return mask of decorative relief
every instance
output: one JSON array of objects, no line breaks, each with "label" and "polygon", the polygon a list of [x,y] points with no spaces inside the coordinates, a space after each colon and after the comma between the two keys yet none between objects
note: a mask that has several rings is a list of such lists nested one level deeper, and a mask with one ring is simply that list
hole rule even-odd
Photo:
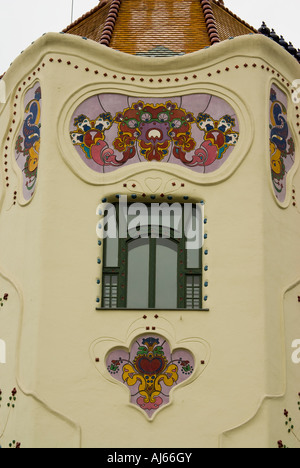
[{"label": "decorative relief", "polygon": [[[148,190],[152,193],[153,193],[157,192],[160,188],[162,183],[162,179],[160,178],[153,178],[149,177],[145,179],[145,184]],[[130,184],[129,185],[130,187]]]},{"label": "decorative relief", "polygon": [[166,318],[157,314],[147,313],[133,321],[126,332],[127,337],[125,342],[111,337],[101,337],[93,341],[90,346],[90,356],[97,370],[106,381],[117,384],[122,388],[126,387],[131,405],[137,409],[146,417],[148,421],[152,421],[161,410],[168,405],[172,404],[176,405],[176,392],[173,398],[173,390],[180,386],[193,385],[209,364],[211,352],[209,343],[201,338],[185,338],[178,342],[174,341],[176,333],[173,323]]},{"label": "decorative relief", "polygon": [[[283,413],[283,414],[285,418],[285,424],[287,432],[287,433],[293,437],[293,442],[296,442],[297,446],[300,446],[300,435],[299,431],[295,425],[295,424],[289,412],[285,409]],[[278,447],[279,449],[288,448],[286,444],[281,440],[279,440],[278,443]],[[300,391],[298,394],[298,398],[297,405],[299,412],[300,410]]]},{"label": "decorative relief", "polygon": [[[6,342],[2,339],[0,339],[0,364],[5,364],[6,362]],[[9,297],[8,293],[5,293],[0,299],[0,306],[1,308],[4,307],[5,302],[7,302]],[[0,392],[0,402],[1,400],[1,390]]]},{"label": "decorative relief", "polygon": [[151,419],[157,409],[169,403],[171,389],[179,385],[190,377],[194,371],[194,359],[192,355],[189,351],[183,349],[171,351],[168,341],[164,338],[155,334],[147,334],[137,337],[128,351],[123,348],[119,348],[115,349],[109,353],[106,359],[107,369],[110,374],[120,382],[125,384],[130,391],[131,397],[131,402],[139,407],[146,412],[147,416]]},{"label": "decorative relief", "polygon": [[194,94],[182,97],[162,98],[135,98],[118,94],[99,94],[89,98],[79,105],[73,114],[70,125],[70,138],[79,155],[86,165],[97,172],[110,172],[122,166],[134,163],[160,162],[176,164],[190,168],[199,173],[208,173],[216,171],[227,160],[239,139],[239,126],[235,112],[229,104],[219,97],[207,94]]},{"label": "decorative relief", "polygon": [[19,382],[16,384],[18,380],[16,366],[18,341],[20,330],[21,309],[20,304],[20,295],[19,291],[13,282],[0,272],[0,287],[1,291],[0,296],[0,448],[20,448],[20,444],[15,438],[20,437],[16,421],[16,416],[15,411],[20,390]]},{"label": "decorative relief", "polygon": [[40,149],[41,112],[41,89],[38,81],[34,86],[27,91],[24,101],[24,120],[15,145],[15,159],[22,173],[23,187],[23,196],[26,201],[30,201],[34,193],[37,179],[38,166]]},{"label": "decorative relief", "polygon": [[[2,391],[0,388],[0,417],[1,415],[0,422],[1,420],[0,429],[0,442],[3,437],[11,415],[11,412],[14,410],[16,403],[17,396],[17,392],[16,388],[13,388],[7,401],[4,407],[2,404]],[[13,441],[9,443],[7,448],[19,448],[21,447],[21,443],[14,440]],[[1,444],[0,448],[3,448]]]},{"label": "decorative relief", "polygon": [[3,307],[5,303],[6,302],[7,302],[9,296],[8,293],[4,293],[2,297],[0,299],[0,307]]},{"label": "decorative relief", "polygon": [[299,318],[300,300],[300,282],[299,280],[287,289],[284,295],[284,319],[285,347],[285,353],[286,367],[285,374],[286,378],[284,399],[280,401],[280,405],[277,406],[277,413],[280,423],[279,428],[282,428],[275,434],[282,439],[278,441],[278,448],[300,448],[300,402],[299,381],[300,375],[299,350],[299,334],[298,334],[300,322]]},{"label": "decorative relief", "polygon": [[180,180],[174,177],[170,178],[166,181],[158,176],[157,178],[158,171],[147,171],[147,176],[142,178],[136,179],[130,179],[126,180],[126,182],[122,184],[122,188],[126,188],[130,192],[144,196],[148,193],[153,195],[158,194],[163,198],[166,196],[170,199],[173,199],[168,194],[172,194],[176,192],[185,188],[186,184]]},{"label": "decorative relief", "polygon": [[283,203],[286,199],[287,185],[287,178],[288,174],[295,162],[295,144],[287,120],[287,97],[274,83],[271,88],[270,99],[270,152],[271,174],[274,192],[276,197],[279,202]]}]

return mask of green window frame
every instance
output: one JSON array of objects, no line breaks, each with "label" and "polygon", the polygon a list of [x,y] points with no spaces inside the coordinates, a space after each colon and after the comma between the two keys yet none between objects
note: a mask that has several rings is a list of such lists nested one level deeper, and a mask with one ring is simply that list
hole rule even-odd
[{"label": "green window frame", "polygon": [[[107,238],[103,240],[102,281],[102,294],[101,309],[127,309],[132,310],[137,309],[178,310],[176,309],[202,310],[202,247],[192,251],[186,249],[187,240],[184,234],[184,225],[182,225],[182,237],[176,237],[176,232],[171,228],[169,238],[163,237],[163,227],[159,225],[159,237],[151,237],[151,226],[148,226],[148,233],[143,232],[145,238],[132,239],[130,236],[111,240]],[[136,279],[129,277],[129,265],[131,248],[134,244],[144,248],[143,259],[142,263],[147,277],[148,289],[147,299],[143,298],[143,305],[129,305],[128,289]],[[163,278],[163,273],[168,274],[167,264],[162,267],[163,271],[158,272],[159,264],[163,263],[159,255],[165,249],[175,252],[176,258],[176,285],[172,296],[168,290],[165,294],[166,300],[162,306],[158,305],[157,294],[159,272]],[[114,261],[109,261],[107,257],[114,257]],[[116,203],[115,207],[118,214],[118,207]],[[172,254],[173,262],[174,267],[174,254]],[[168,296],[170,300],[170,307],[168,303]]]}]

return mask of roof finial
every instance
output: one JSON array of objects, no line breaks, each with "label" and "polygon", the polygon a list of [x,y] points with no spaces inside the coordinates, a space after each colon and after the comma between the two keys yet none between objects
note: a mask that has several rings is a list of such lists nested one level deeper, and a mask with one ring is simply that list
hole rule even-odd
[{"label": "roof finial", "polygon": [[268,37],[270,36],[270,32],[271,32],[269,28],[267,26],[265,22],[263,21],[261,26],[258,30],[258,32]]},{"label": "roof finial", "polygon": [[279,43],[279,39],[280,39],[279,37],[273,28],[272,29],[270,34],[271,40],[272,38],[275,42]]},{"label": "roof finial", "polygon": [[297,50],[290,41],[289,43],[288,48],[289,53],[294,56],[297,57]]},{"label": "roof finial", "polygon": [[279,44],[287,50],[288,48],[288,44],[285,40],[281,34],[279,41]]}]

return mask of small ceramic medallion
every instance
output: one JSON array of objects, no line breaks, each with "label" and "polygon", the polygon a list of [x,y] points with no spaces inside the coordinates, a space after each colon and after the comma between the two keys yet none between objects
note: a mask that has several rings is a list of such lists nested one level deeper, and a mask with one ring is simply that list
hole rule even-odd
[{"label": "small ceramic medallion", "polygon": [[118,381],[125,384],[130,391],[131,397],[131,402],[144,410],[150,420],[156,411],[169,403],[170,399],[170,391],[188,379],[194,373],[194,359],[191,353],[184,349],[178,349],[171,351],[169,343],[166,339],[158,335],[149,334],[140,336],[133,342],[129,351],[122,348],[116,348],[107,355],[106,362],[108,372]]}]

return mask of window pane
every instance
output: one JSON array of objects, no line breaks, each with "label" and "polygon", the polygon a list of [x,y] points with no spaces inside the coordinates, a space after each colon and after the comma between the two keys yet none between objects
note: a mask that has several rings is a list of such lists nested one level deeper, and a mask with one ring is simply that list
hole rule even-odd
[{"label": "window pane", "polygon": [[200,276],[198,275],[189,275],[186,279],[186,308],[189,309],[197,309],[201,308],[201,301],[200,303],[201,297],[201,285]]},{"label": "window pane", "polygon": [[141,203],[136,203],[129,206],[127,223],[128,221],[128,233],[131,238],[148,237],[148,233],[150,221],[149,216],[149,207]]},{"label": "window pane", "polygon": [[156,299],[155,306],[159,309],[177,309],[177,244],[169,239],[156,239],[156,289],[155,293]]},{"label": "window pane", "polygon": [[152,229],[151,234],[154,239],[160,237],[164,238],[177,237],[182,237],[182,217],[183,219],[182,206],[178,203],[169,204],[167,203],[158,204],[154,202],[151,206],[151,223]]},{"label": "window pane", "polygon": [[103,278],[103,302],[102,307],[107,308],[116,308],[117,306],[117,297],[118,289],[117,287],[118,279],[117,275],[105,274]]},{"label": "window pane", "polygon": [[117,238],[106,238],[105,241],[105,266],[110,267],[117,267],[118,265],[119,245],[119,239]]},{"label": "window pane", "polygon": [[127,295],[127,308],[148,308],[149,286],[149,249],[150,251],[149,243],[149,239],[140,239],[134,240],[128,243],[128,272]]},{"label": "window pane", "polygon": [[187,268],[200,268],[200,251],[202,247],[203,234],[202,229],[202,213],[201,209],[199,205],[193,205],[191,210],[191,205],[186,204],[184,208],[185,234],[187,239],[186,244]]},{"label": "window pane", "polygon": [[187,267],[189,269],[195,268],[196,269],[200,268],[200,253],[199,249],[186,249]]}]

